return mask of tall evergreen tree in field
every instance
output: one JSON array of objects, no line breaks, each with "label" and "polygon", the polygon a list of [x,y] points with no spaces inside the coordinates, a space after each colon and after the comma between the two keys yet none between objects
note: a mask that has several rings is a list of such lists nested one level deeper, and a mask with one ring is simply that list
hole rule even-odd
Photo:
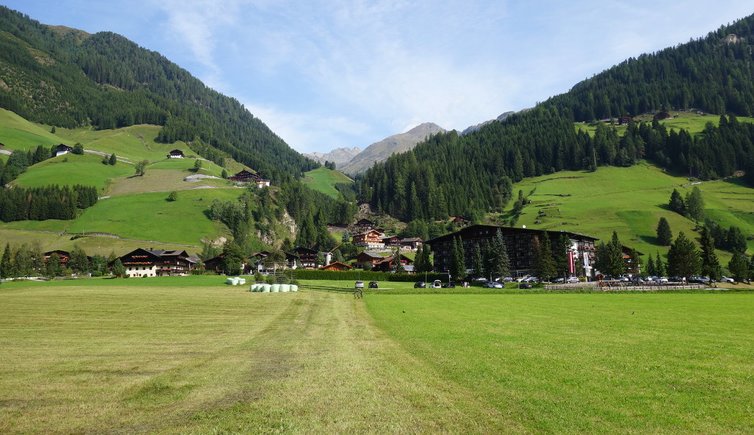
[{"label": "tall evergreen tree in field", "polygon": [[672,243],[673,237],[671,229],[669,223],[665,217],[661,217],[658,222],[656,230],[657,238],[659,244],[663,246],[668,246]]},{"label": "tall evergreen tree in field", "polygon": [[645,271],[647,276],[655,276],[657,275],[656,271],[655,262],[653,258],[651,252],[648,257],[647,264]]},{"label": "tall evergreen tree in field", "polygon": [[556,276],[568,277],[570,266],[569,255],[568,255],[571,245],[570,239],[564,234],[560,234],[556,242],[555,253],[553,258],[555,263],[556,271]]},{"label": "tall evergreen tree in field", "polygon": [[460,280],[465,274],[465,267],[463,245],[461,241],[458,237],[454,237],[452,244],[452,255],[451,259],[449,272],[453,279]]},{"label": "tall evergreen tree in field", "polygon": [[687,195],[686,200],[686,208],[688,216],[692,219],[697,223],[704,220],[704,203],[700,189],[695,185],[691,192]]},{"label": "tall evergreen tree in field", "polygon": [[[741,252],[735,252],[733,256],[728,265],[729,270],[737,282],[744,282],[749,280],[750,278],[749,264],[747,260],[746,255]],[[752,257],[752,261],[754,261],[754,257]]]},{"label": "tall evergreen tree in field", "polygon": [[15,276],[12,264],[12,256],[10,247],[8,243],[6,243],[0,263],[0,278],[7,278]]},{"label": "tall evergreen tree in field", "polygon": [[482,255],[482,251],[478,243],[475,243],[473,248],[472,259],[472,264],[471,266],[474,271],[474,276],[481,277],[485,276],[483,256]]},{"label": "tall evergreen tree in field", "polygon": [[57,277],[63,275],[63,270],[59,256],[56,252],[50,255],[47,261],[45,275],[49,277]]},{"label": "tall evergreen tree in field", "polygon": [[700,256],[693,242],[685,236],[684,232],[680,232],[674,243],[672,244],[668,253],[668,262],[667,269],[669,275],[683,277],[687,278],[698,273],[701,265]]},{"label": "tall evergreen tree in field", "polygon": [[109,156],[108,163],[110,165],[116,165],[117,161],[117,157],[115,153],[113,153]]},{"label": "tall evergreen tree in field", "polygon": [[510,263],[504,238],[500,229],[498,229],[494,238],[487,244],[483,254],[484,260],[484,267],[485,273],[489,275],[490,278],[507,277],[510,273]]},{"label": "tall evergreen tree in field", "polygon": [[720,280],[723,272],[715,252],[715,243],[709,230],[706,226],[702,227],[700,240],[701,246],[701,273],[713,280]]},{"label": "tall evergreen tree in field", "polygon": [[686,205],[680,193],[675,188],[671,195],[669,202],[669,206],[670,210],[682,215],[686,216]]},{"label": "tall evergreen tree in field", "polygon": [[658,251],[657,254],[655,258],[655,271],[657,276],[662,276],[666,275],[667,269]]},{"label": "tall evergreen tree in field", "polygon": [[550,240],[547,232],[544,232],[535,249],[535,268],[538,278],[542,281],[548,281],[556,275],[556,266],[552,254],[552,249]]},{"label": "tall evergreen tree in field", "polygon": [[423,246],[419,246],[419,248],[417,249],[414,261],[414,268],[417,273],[422,272],[424,272],[424,262],[423,264],[424,257],[423,250]]},{"label": "tall evergreen tree in field", "polygon": [[112,274],[117,277],[124,277],[126,273],[126,269],[119,258],[116,258],[113,263],[112,270]]},{"label": "tall evergreen tree in field", "polygon": [[427,246],[425,246],[423,252],[423,259],[422,261],[424,269],[423,271],[425,272],[429,272],[433,271],[433,265],[431,255],[431,249]]}]

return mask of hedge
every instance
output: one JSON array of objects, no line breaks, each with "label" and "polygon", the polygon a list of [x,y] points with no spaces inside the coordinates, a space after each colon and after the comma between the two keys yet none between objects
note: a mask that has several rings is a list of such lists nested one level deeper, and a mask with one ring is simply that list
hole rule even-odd
[{"label": "hedge", "polygon": [[[425,274],[402,274],[383,272],[351,270],[353,271],[337,271],[309,270],[305,269],[303,270],[297,270],[293,271],[293,278],[297,280],[334,280],[353,281],[357,280],[368,281],[384,281],[411,282],[425,280]],[[426,280],[430,282],[438,279],[443,281],[447,281],[447,274],[435,273],[427,273]]]}]

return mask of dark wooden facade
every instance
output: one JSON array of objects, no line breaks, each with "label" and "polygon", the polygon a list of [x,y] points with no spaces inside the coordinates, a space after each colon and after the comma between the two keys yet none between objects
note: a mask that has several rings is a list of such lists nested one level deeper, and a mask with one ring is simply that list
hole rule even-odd
[{"label": "dark wooden facade", "polygon": [[70,259],[70,252],[66,251],[58,250],[54,250],[52,251],[44,252],[43,254],[45,263],[47,263],[49,259],[53,254],[57,254],[59,259],[60,266],[66,267]]},{"label": "dark wooden facade", "polygon": [[594,259],[594,242],[598,239],[588,236],[570,232],[552,231],[484,225],[473,225],[455,232],[427,241],[434,254],[434,271],[443,272],[449,270],[451,261],[453,239],[457,237],[462,241],[466,256],[465,260],[467,268],[471,268],[471,254],[477,244],[481,245],[491,241],[496,235],[498,230],[502,232],[510,262],[510,271],[513,276],[518,276],[533,273],[535,266],[535,248],[546,231],[554,248],[557,240],[561,234],[565,234],[571,242],[571,256],[573,260],[573,275],[586,276],[591,276]]},{"label": "dark wooden facade", "polygon": [[296,261],[302,268],[312,269],[317,267],[317,261],[318,251],[316,250],[304,247],[297,247],[289,254],[292,254],[289,260],[289,267],[294,267]]}]

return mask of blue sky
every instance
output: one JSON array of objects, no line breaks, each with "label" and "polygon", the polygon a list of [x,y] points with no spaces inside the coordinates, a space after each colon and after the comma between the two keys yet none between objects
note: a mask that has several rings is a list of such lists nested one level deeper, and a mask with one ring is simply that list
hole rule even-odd
[{"label": "blue sky", "polygon": [[428,120],[445,128],[460,130],[508,111],[530,107],[627,58],[689,41],[754,12],[752,1],[711,0],[597,1],[403,1],[331,0],[285,1],[263,0],[0,0],[1,4],[20,11],[41,22],[78,28],[89,32],[112,31],[123,35],[144,47],[159,52],[217,90],[240,101],[299,152],[326,151],[338,147],[365,146]]}]

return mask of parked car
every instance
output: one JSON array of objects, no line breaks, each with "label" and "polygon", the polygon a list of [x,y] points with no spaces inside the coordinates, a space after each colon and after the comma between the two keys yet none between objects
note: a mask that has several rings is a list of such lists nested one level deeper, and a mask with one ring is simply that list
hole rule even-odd
[{"label": "parked car", "polygon": [[525,275],[525,276],[517,278],[516,281],[519,282],[526,282],[527,279],[530,278],[530,275]]},{"label": "parked car", "polygon": [[419,281],[414,284],[414,288],[426,288],[426,283],[423,281]]},{"label": "parked car", "polygon": [[724,276],[722,276],[720,282],[727,283],[735,284],[735,280],[732,278]]},{"label": "parked car", "polygon": [[432,284],[432,288],[441,288],[443,285],[442,281],[440,280],[434,280]]},{"label": "parked car", "polygon": [[530,283],[526,282],[520,282],[518,286],[519,289],[531,289],[532,287],[532,285]]},{"label": "parked car", "polygon": [[480,283],[484,283],[488,281],[488,279],[484,277],[476,277],[475,279],[474,277],[472,281]]},{"label": "parked car", "polygon": [[356,281],[355,284],[355,289],[363,289],[364,287],[364,282],[362,281]]},{"label": "parked car", "polygon": [[377,289],[378,287],[378,283],[375,281],[371,281],[369,284],[369,288],[372,289]]},{"label": "parked car", "polygon": [[490,281],[485,284],[485,287],[489,288],[493,288],[500,289],[504,288],[504,287],[503,283],[496,281]]},{"label": "parked car", "polygon": [[442,283],[441,287],[444,288],[455,288],[456,286],[455,282],[451,281],[447,283]]},{"label": "parked car", "polygon": [[578,277],[574,276],[570,276],[566,281],[568,283],[574,284],[575,283],[579,283],[580,281]]},{"label": "parked car", "polygon": [[561,277],[553,280],[553,283],[557,284],[564,283],[565,283],[565,278]]},{"label": "parked car", "polygon": [[505,283],[514,281],[514,279],[512,277],[508,276],[503,278],[502,277],[502,282],[504,282]]}]

